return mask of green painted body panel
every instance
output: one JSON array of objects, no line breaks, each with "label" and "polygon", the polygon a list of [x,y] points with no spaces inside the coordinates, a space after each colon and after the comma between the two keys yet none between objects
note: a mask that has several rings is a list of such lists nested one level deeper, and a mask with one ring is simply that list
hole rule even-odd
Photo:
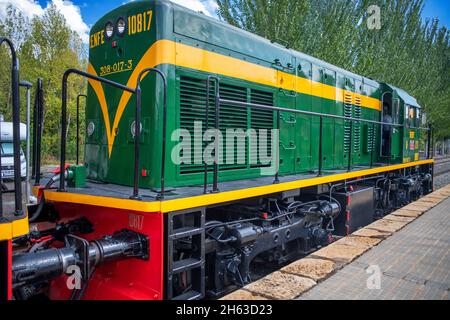
[{"label": "green painted body panel", "polygon": [[[129,17],[152,9],[151,30],[121,37],[115,33],[111,39],[90,49],[90,63],[98,75],[123,84],[127,83],[134,69],[144,54],[156,41],[164,39],[242,60],[339,88],[380,99],[385,89],[382,84],[354,74],[298,52],[286,49],[257,36],[222,23],[166,1],[136,1],[125,5],[109,13],[93,26],[91,37],[102,31],[108,21],[115,23],[119,17]],[[131,128],[135,117],[135,96],[130,97],[116,131],[111,156],[108,152],[108,142],[104,118],[97,94],[90,84],[86,110],[86,129],[94,127],[92,134],[87,134],[85,160],[89,179],[105,182],[131,186],[133,182],[134,152],[134,140]],[[177,187],[203,184],[203,165],[173,165],[170,153],[179,142],[170,140],[175,129],[190,127],[194,120],[205,121],[205,81],[209,74],[201,71],[168,64],[157,66],[168,77],[167,154],[165,179],[166,187]],[[370,164],[373,153],[373,162],[380,162],[380,128],[362,123],[354,124],[350,149],[345,143],[345,128],[349,126],[343,119],[324,119],[323,131],[323,164],[325,170],[347,168],[349,154],[353,166]],[[142,82],[142,132],[140,170],[140,188],[159,189],[161,176],[163,90],[161,81],[153,74],[145,77]],[[280,122],[280,174],[286,175],[317,170],[319,161],[319,118],[282,112]],[[224,96],[244,101],[275,105],[286,108],[345,116],[344,103],[306,94],[292,92],[273,87],[219,75]],[[277,121],[275,112],[262,113],[253,110],[227,106],[222,106],[221,119],[221,130],[232,125],[243,129],[258,128],[275,128]],[[221,166],[219,181],[228,181],[255,178],[261,175],[260,166],[247,163]],[[123,91],[102,84],[106,100],[109,118],[112,127]],[[350,108],[351,116],[380,121],[380,111],[353,105]],[[131,65],[130,70],[102,75],[102,71],[108,66],[114,71],[114,65],[123,62],[127,66]],[[402,162],[405,150],[401,149],[403,142],[399,140],[399,148],[394,150],[396,156],[391,163]],[[371,140],[373,136],[375,149],[371,152]],[[211,109],[210,128],[213,124],[213,113]],[[210,172],[209,183],[214,178]]]}]

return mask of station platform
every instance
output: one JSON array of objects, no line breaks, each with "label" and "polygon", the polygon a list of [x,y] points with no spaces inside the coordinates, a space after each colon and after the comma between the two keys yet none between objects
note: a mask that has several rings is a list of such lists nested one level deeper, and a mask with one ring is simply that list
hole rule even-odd
[{"label": "station platform", "polygon": [[333,300],[450,300],[450,185],[449,185],[379,220],[347,237],[343,238],[303,259],[297,261],[223,298],[225,300],[264,300],[268,299]]}]

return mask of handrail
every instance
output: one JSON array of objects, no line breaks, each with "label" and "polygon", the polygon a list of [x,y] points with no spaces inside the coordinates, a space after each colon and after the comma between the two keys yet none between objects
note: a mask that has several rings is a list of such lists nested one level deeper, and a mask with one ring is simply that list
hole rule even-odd
[{"label": "handrail", "polygon": [[[318,117],[320,118],[319,153],[319,161],[318,176],[322,176],[323,158],[322,160],[323,148],[323,118],[338,119],[348,121],[350,121],[350,142],[348,162],[348,171],[352,171],[352,151],[353,129],[353,123],[365,123],[372,124],[373,135],[375,137],[375,125],[386,126],[390,127],[391,132],[394,127],[404,127],[404,124],[387,123],[379,121],[358,118],[341,116],[337,115],[320,113],[316,112],[285,108],[252,103],[225,99],[220,98],[219,80],[218,79],[216,105],[226,104],[238,107],[270,110],[277,112],[277,129],[280,129],[279,119],[280,117],[280,112],[293,113]],[[371,143],[371,154],[370,167],[373,168],[374,142],[374,137],[373,137]],[[430,136],[432,131],[431,128],[424,128],[421,127],[412,129],[428,131]],[[274,183],[278,183],[279,172],[277,170]],[[217,181],[218,177],[218,172],[214,171],[214,180]],[[216,146],[216,154],[219,152]],[[205,167],[205,175],[208,173]],[[209,97],[209,90],[207,93],[207,97]],[[430,151],[428,156],[430,159]],[[279,153],[279,146],[277,149]]]},{"label": "handrail", "polygon": [[[13,143],[14,165],[15,210],[15,215],[20,216],[23,214],[22,205],[21,170],[20,149],[20,107],[19,84],[19,65],[14,45],[10,39],[2,37],[0,40],[0,47],[4,42],[9,46],[11,53],[11,85],[13,114],[12,118],[13,126]],[[0,190],[0,219],[3,215],[3,195]],[[0,183],[2,181],[1,164],[0,166]]]},{"label": "handrail", "polygon": [[30,91],[32,87],[32,83],[24,80],[19,82],[19,86],[26,88],[26,169],[25,188],[26,204],[28,204],[30,200],[30,194],[31,196],[30,187],[30,169],[29,171],[30,165],[30,128],[31,124],[30,113]]},{"label": "handrail", "polygon": [[79,110],[80,98],[82,97],[87,98],[87,95],[83,94],[78,94],[77,97],[77,105],[76,114],[77,112],[76,119],[76,165],[79,165],[79,142],[80,138],[79,129]]},{"label": "handrail", "polygon": [[139,200],[139,158],[140,138],[141,132],[140,128],[141,118],[141,80],[146,73],[153,72],[157,73],[163,79],[163,128],[162,141],[161,186],[161,190],[157,197],[159,200],[163,200],[165,195],[165,170],[166,154],[167,108],[167,79],[163,72],[155,68],[146,68],[139,74],[135,91],[137,95],[136,104],[135,127],[135,153],[134,176],[134,187],[132,199]]},{"label": "handrail", "polygon": [[33,141],[33,162],[32,175],[35,180],[34,186],[40,186],[41,170],[41,149],[43,129],[44,107],[43,85],[43,81],[40,77],[37,82],[37,87],[35,101],[33,121],[33,130],[34,134]]},{"label": "handrail", "polygon": [[[205,109],[206,117],[206,126],[205,130],[208,131],[209,129],[209,110],[210,90],[210,86],[211,80],[215,81],[214,93],[215,99],[215,128],[217,131],[220,126],[220,101],[219,82],[219,78],[213,75],[209,75],[207,79],[207,83],[206,88],[207,91],[206,96],[206,111]],[[218,192],[218,173],[219,169],[218,164],[219,156],[216,151],[213,171],[214,171],[213,188],[212,192],[214,193]],[[208,193],[207,192],[208,186],[208,165],[205,157],[203,155],[204,163],[204,194]],[[215,146],[217,152],[218,149],[218,139],[216,135],[215,140]]]},{"label": "handrail", "polygon": [[403,127],[403,125],[401,124],[386,123],[373,120],[341,116],[337,115],[320,113],[308,111],[271,106],[251,103],[249,102],[244,102],[225,99],[220,99],[221,104],[227,104],[247,108],[247,107],[259,109],[263,109],[284,112],[296,113],[306,115],[316,116],[318,117],[322,116],[326,118],[331,118],[357,122],[373,123],[376,124],[389,126],[394,127]]},{"label": "handrail", "polygon": [[[66,149],[66,140],[67,118],[67,83],[69,75],[74,74],[113,86],[113,87],[135,94],[137,89],[133,89],[119,83],[103,78],[90,74],[86,72],[71,68],[66,71],[63,76],[62,85],[62,98],[61,121],[61,144],[60,167],[60,182],[58,192],[65,192],[65,171]],[[140,100],[140,98],[136,100]]]}]

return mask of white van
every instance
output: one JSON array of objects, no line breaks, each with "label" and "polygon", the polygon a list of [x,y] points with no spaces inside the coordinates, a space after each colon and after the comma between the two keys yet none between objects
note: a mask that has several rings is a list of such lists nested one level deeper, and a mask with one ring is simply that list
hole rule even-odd
[{"label": "white van", "polygon": [[[13,128],[12,123],[8,122],[0,122],[0,132],[1,160],[2,172],[1,172],[3,180],[14,180],[14,167],[13,144]],[[26,172],[27,160],[21,147],[20,151],[21,167],[21,177],[24,178],[26,177]],[[26,124],[20,124],[20,141],[26,141]]]}]

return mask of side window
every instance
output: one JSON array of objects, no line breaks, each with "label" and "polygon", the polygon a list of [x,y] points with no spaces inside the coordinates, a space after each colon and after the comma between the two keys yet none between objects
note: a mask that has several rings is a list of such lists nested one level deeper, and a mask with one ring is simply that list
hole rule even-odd
[{"label": "side window", "polygon": [[410,126],[414,127],[416,126],[415,121],[415,112],[416,108],[412,107],[410,107],[409,110],[410,110],[409,113],[409,120]]},{"label": "side window", "polygon": [[404,112],[405,120],[405,125],[409,126],[410,122],[409,120],[410,108],[408,105],[405,105],[405,114]]},{"label": "side window", "polygon": [[393,105],[392,115],[392,119],[394,124],[399,124],[401,120],[400,109],[400,101],[399,99],[395,99]]},{"label": "side window", "polygon": [[415,123],[416,121],[416,127],[420,127],[421,125],[420,121],[421,117],[421,111],[418,107],[416,110],[416,118]]}]

